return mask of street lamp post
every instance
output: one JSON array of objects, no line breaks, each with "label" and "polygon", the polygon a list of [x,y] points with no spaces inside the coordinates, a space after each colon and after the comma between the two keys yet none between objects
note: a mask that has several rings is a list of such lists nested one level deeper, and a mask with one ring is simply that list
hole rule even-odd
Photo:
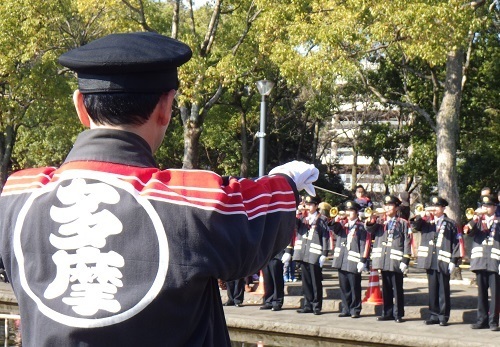
[{"label": "street lamp post", "polygon": [[262,97],[261,99],[260,122],[260,131],[256,135],[259,139],[259,176],[262,176],[266,173],[264,173],[266,161],[266,102],[266,98],[271,92],[274,86],[274,82],[266,80],[261,80],[256,83],[257,84],[257,88]]}]

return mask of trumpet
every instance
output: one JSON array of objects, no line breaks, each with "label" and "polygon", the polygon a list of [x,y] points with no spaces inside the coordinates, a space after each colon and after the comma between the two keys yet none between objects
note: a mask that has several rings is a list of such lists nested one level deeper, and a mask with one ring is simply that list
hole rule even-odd
[{"label": "trumpet", "polygon": [[345,218],[346,216],[346,212],[344,211],[339,211],[338,207],[332,207],[330,210],[330,217],[333,218],[337,217],[338,216],[340,218]]},{"label": "trumpet", "polygon": [[419,203],[415,207],[415,215],[418,215],[425,211],[429,212],[433,212],[434,211],[434,207],[424,207],[424,205]]},{"label": "trumpet", "polygon": [[373,211],[370,207],[366,207],[364,211],[364,215],[366,219],[370,219],[373,216],[382,216],[385,214],[385,210],[382,208],[377,208],[374,210]]},{"label": "trumpet", "polygon": [[484,210],[481,208],[479,208],[475,210],[472,208],[467,208],[465,212],[465,213],[467,220],[472,220],[477,214],[477,216],[481,216],[484,214]]}]

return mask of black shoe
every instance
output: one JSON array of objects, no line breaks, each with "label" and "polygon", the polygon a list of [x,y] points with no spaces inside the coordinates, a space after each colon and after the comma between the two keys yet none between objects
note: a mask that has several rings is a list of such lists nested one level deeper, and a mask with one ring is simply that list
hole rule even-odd
[{"label": "black shoe", "polygon": [[310,309],[299,309],[295,311],[298,313],[310,313],[314,312]]},{"label": "black shoe", "polygon": [[406,321],[402,318],[396,318],[395,321],[397,323],[402,323]]},{"label": "black shoe", "polygon": [[243,304],[241,303],[235,303],[234,305],[237,307],[243,307]]},{"label": "black shoe", "polygon": [[227,302],[222,305],[224,306],[233,306],[236,304],[233,302]]},{"label": "black shoe", "polygon": [[444,321],[442,321],[438,323],[440,324],[438,325],[443,326],[448,326],[448,323]]},{"label": "black shoe", "polygon": [[437,320],[429,319],[430,320],[425,320],[424,323],[426,325],[433,325],[441,323]]},{"label": "black shoe", "polygon": [[314,315],[321,315],[322,314],[320,310],[314,310],[313,314],[314,312]]},{"label": "black shoe", "polygon": [[276,307],[272,307],[272,309],[270,310],[275,311],[281,311],[282,308],[278,306]]},{"label": "black shoe", "polygon": [[262,306],[260,306],[260,310],[271,310],[272,308],[272,306],[264,305]]},{"label": "black shoe", "polygon": [[377,321],[385,321],[392,320],[392,317],[388,316],[379,316],[378,318],[377,316]]},{"label": "black shoe", "polygon": [[488,328],[488,325],[484,324],[476,323],[477,324],[472,324],[471,327],[473,329],[484,329]]},{"label": "black shoe", "polygon": [[340,317],[348,317],[351,316],[347,313],[341,313],[337,316]]},{"label": "black shoe", "polygon": [[360,318],[360,315],[358,314],[354,314],[350,316],[352,317],[351,318],[357,319],[355,318]]},{"label": "black shoe", "polygon": [[490,325],[490,327],[489,327],[491,331],[499,331],[499,329],[498,325],[492,324],[494,325]]}]

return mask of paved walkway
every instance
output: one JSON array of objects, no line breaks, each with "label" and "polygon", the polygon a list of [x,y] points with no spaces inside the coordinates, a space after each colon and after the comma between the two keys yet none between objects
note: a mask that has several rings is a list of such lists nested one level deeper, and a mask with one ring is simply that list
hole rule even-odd
[{"label": "paved walkway", "polygon": [[[427,300],[427,283],[425,273],[412,267],[405,281],[405,316],[406,322],[399,324],[392,321],[380,322],[375,320],[380,313],[381,306],[364,303],[360,319],[338,318],[340,297],[336,272],[328,268],[324,268],[324,297],[323,314],[319,316],[308,314],[299,314],[295,311],[300,305],[302,295],[300,282],[287,284],[284,310],[280,311],[259,310],[261,296],[254,293],[246,293],[244,308],[225,307],[226,320],[231,332],[231,340],[250,342],[245,346],[293,346],[308,347],[385,345],[386,346],[465,347],[500,346],[500,331],[494,332],[487,330],[472,330],[469,325],[476,320],[477,288],[473,282],[475,275],[467,270],[462,272],[463,280],[455,280],[451,282],[452,299],[452,309],[449,327],[425,326],[422,321],[428,317]],[[9,284],[0,283],[0,312],[17,314],[17,308],[7,303],[17,303]],[[363,275],[363,295],[365,295],[369,279],[369,275]],[[226,291],[221,291],[222,301],[226,301]],[[276,334],[287,334],[286,338]]]}]

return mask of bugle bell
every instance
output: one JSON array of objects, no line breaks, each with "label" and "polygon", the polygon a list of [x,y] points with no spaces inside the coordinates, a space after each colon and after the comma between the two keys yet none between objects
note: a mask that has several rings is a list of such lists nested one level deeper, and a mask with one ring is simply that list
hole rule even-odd
[{"label": "bugle bell", "polygon": [[475,210],[472,208],[467,208],[465,212],[465,213],[467,220],[471,220],[475,217],[473,216],[480,216],[484,214],[484,210],[481,208],[479,208]]},{"label": "bugle bell", "polygon": [[339,211],[338,207],[332,207],[330,210],[330,217],[333,218],[337,217],[338,216],[340,218],[345,218],[346,216],[346,212],[344,211]]},{"label": "bugle bell", "polygon": [[370,219],[372,216],[376,217],[381,216],[385,214],[385,210],[382,208],[376,208],[374,211],[372,208],[368,207],[364,209],[364,215],[366,219]]}]

